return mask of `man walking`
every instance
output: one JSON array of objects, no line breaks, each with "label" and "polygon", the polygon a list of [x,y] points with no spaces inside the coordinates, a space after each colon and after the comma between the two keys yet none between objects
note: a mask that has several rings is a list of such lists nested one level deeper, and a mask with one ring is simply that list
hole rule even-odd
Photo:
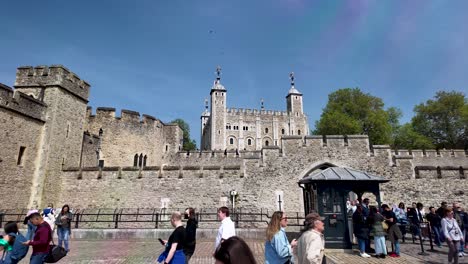
[{"label": "man walking", "polygon": [[33,225],[38,226],[34,234],[34,237],[32,241],[30,240],[22,243],[25,245],[29,245],[33,247],[33,252],[30,259],[30,264],[43,264],[47,255],[49,251],[49,245],[52,239],[52,230],[49,224],[46,222],[44,220],[40,214],[36,212],[30,215],[30,220]]},{"label": "man walking", "polygon": [[229,209],[226,207],[222,207],[218,209],[218,217],[221,221],[221,225],[218,231],[217,237],[215,243],[215,251],[223,241],[228,239],[229,238],[236,235],[235,232],[235,227],[234,223],[229,216]]}]

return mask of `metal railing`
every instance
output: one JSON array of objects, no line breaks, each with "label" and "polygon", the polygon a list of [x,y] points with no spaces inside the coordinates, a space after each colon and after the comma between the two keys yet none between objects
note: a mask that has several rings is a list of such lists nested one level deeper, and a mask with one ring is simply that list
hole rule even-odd
[{"label": "metal railing", "polygon": [[[83,226],[94,226],[91,228],[154,228],[169,227],[170,219],[172,212],[177,211],[182,213],[186,209],[150,208],[140,208],[94,209],[91,208],[87,209],[79,209],[71,210],[73,214],[72,225],[75,228],[83,228]],[[237,208],[231,212],[230,216],[236,227],[247,226],[265,225],[271,220],[272,210],[264,209],[253,210],[242,208]],[[0,227],[8,221],[23,222],[25,216],[28,210],[26,209],[10,209],[0,210]],[[195,211],[199,225],[205,223],[207,224],[220,222],[217,215],[217,208],[202,208]],[[303,212],[286,212],[289,226],[303,226],[304,216]]]}]

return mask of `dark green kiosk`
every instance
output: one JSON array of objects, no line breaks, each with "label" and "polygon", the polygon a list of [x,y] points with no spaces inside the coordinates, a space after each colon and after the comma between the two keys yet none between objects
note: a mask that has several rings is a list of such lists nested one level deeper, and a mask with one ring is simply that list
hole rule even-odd
[{"label": "dark green kiosk", "polygon": [[309,174],[299,181],[299,185],[303,190],[305,215],[311,212],[318,212],[324,221],[325,227],[324,235],[326,242],[326,248],[352,249],[352,244],[350,229],[351,225],[351,218],[348,218],[347,207],[347,199],[352,191],[361,203],[363,193],[372,193],[376,198],[377,202],[380,208],[381,202],[379,184],[390,181],[381,177],[364,172],[348,168],[340,167],[329,167],[322,170],[313,171]]}]

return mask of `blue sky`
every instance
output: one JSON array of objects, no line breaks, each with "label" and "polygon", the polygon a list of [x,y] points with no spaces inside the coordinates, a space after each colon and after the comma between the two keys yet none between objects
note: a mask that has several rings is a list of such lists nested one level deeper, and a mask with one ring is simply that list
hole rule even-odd
[{"label": "blue sky", "polygon": [[63,64],[92,85],[90,104],[93,108],[104,106],[133,110],[152,115],[166,122],[179,117],[189,121],[194,139],[199,143],[199,122],[204,100],[209,94],[217,64],[223,68],[222,82],[228,90],[228,107],[259,108],[262,97],[267,109],[283,110],[286,106],[285,96],[289,88],[288,72],[295,71],[297,89],[304,94],[304,108],[312,128],[326,103],[328,94],[340,88],[357,87],[384,100],[386,107],[395,106],[403,111],[403,123],[411,119],[414,105],[433,97],[438,90],[468,91],[468,1],[418,0],[366,1],[362,0],[336,1],[291,0],[225,1],[180,0],[110,1],[47,1],[1,1],[0,6],[0,82],[13,86],[16,67],[23,65],[40,65]]}]

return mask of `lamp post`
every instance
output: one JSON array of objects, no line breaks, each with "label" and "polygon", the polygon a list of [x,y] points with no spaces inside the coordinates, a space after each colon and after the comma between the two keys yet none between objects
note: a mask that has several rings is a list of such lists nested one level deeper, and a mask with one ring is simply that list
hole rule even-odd
[{"label": "lamp post", "polygon": [[232,201],[232,208],[234,211],[235,207],[235,199],[238,193],[236,192],[238,191],[232,190],[231,189],[230,194]]}]

